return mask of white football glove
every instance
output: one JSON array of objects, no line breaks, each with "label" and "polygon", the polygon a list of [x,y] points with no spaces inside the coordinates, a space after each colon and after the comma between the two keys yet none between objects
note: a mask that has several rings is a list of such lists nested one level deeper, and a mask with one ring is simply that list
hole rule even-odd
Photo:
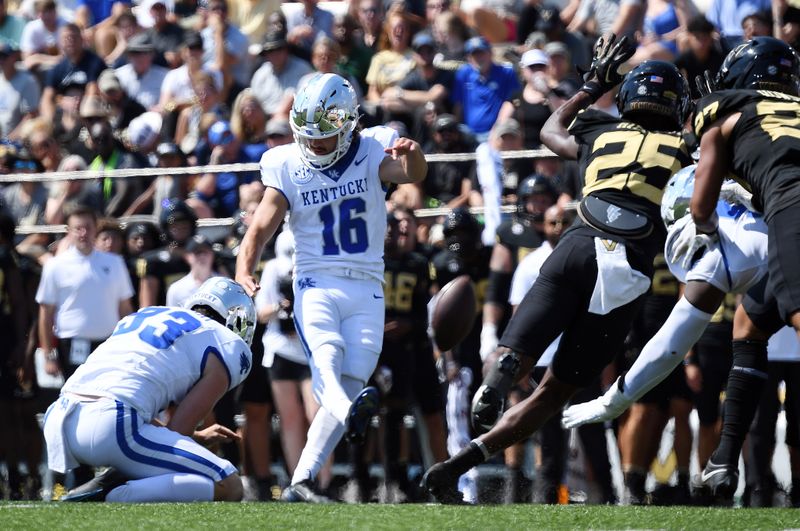
[{"label": "white football glove", "polygon": [[754,211],[752,203],[752,193],[747,191],[742,185],[734,181],[727,181],[721,186],[720,193],[720,199],[726,202],[734,204],[739,204],[751,211]]},{"label": "white football glove", "polygon": [[480,338],[480,348],[479,352],[481,360],[485,361],[489,355],[491,355],[497,348],[499,340],[497,336],[497,326],[493,323],[484,322],[482,328]]},{"label": "white football glove", "polygon": [[563,413],[562,422],[562,426],[567,429],[577,427],[586,424],[603,422],[614,419],[623,413],[634,401],[626,397],[619,389],[619,381],[617,380],[612,385],[605,394],[591,401],[569,406]]},{"label": "white football glove", "polygon": [[706,247],[710,247],[717,241],[718,237],[716,231],[710,234],[697,232],[695,224],[690,218],[681,231],[672,248],[672,255],[666,257],[670,263],[677,263],[683,255],[681,265],[685,270],[689,270],[692,264],[692,260],[695,254],[700,250]]}]

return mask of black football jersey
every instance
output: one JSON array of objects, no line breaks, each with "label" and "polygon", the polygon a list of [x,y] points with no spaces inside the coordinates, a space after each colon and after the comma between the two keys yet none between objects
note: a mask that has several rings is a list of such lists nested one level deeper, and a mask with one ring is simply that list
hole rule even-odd
[{"label": "black football jersey", "polygon": [[158,297],[157,304],[162,305],[166,304],[166,294],[170,285],[190,272],[190,267],[184,258],[182,252],[172,252],[166,248],[160,248],[144,253],[137,261],[136,265],[138,278],[141,279],[151,275],[158,279]]},{"label": "black football jersey", "polygon": [[424,340],[427,334],[427,305],[430,295],[429,263],[427,257],[415,252],[410,252],[397,257],[384,256],[385,267],[384,274],[385,283],[384,287],[385,309],[386,320],[403,318],[411,320],[414,325],[413,336],[408,339],[416,341]]},{"label": "black football jersey", "polygon": [[800,121],[800,98],[777,92],[758,90],[726,90],[713,93],[698,101],[694,124],[695,134],[700,138],[704,131],[718,119],[732,113],[742,113],[728,141],[731,158],[730,169],[736,179],[753,193],[753,205],[763,211],[767,222],[775,212],[800,201]]},{"label": "black football jersey", "polygon": [[461,256],[448,250],[444,250],[435,255],[432,261],[432,271],[433,279],[440,289],[449,282],[462,274],[466,274],[471,277],[475,291],[476,301],[476,316],[469,334],[452,350],[454,359],[464,366],[472,368],[475,380],[474,385],[480,380],[481,369],[481,362],[479,354],[480,344],[480,334],[482,327],[482,308],[486,298],[486,290],[488,285],[489,267],[491,255],[491,247],[482,247],[472,263],[466,263]]},{"label": "black football jersey", "polygon": [[507,247],[510,251],[512,256],[512,272],[521,260],[531,252],[540,247],[543,241],[543,236],[532,227],[523,223],[519,219],[513,218],[500,224],[496,233],[496,240]]},{"label": "black football jersey", "polygon": [[661,131],[649,131],[636,124],[594,109],[588,109],[579,113],[568,129],[579,144],[578,160],[584,180],[583,196],[595,195],[627,209],[645,215],[658,227],[663,227],[660,215],[660,206],[664,188],[669,178],[680,169],[693,163],[684,138],[680,132]]}]

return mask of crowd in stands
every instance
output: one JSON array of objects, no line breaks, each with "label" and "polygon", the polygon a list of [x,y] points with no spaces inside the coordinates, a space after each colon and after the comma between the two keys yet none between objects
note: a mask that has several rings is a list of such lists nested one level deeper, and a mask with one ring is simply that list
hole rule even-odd
[{"label": "crowd in stands", "polygon": [[[431,163],[424,183],[398,186],[387,198],[391,213],[388,260],[410,253],[424,257],[426,298],[458,273],[471,274],[478,289],[482,312],[465,342],[453,352],[439,353],[439,373],[428,380],[417,374],[433,368],[434,348],[425,337],[408,339],[388,326],[406,327],[402,317],[387,318],[387,336],[430,358],[411,367],[384,362],[374,376],[386,395],[385,445],[376,445],[352,458],[338,452],[337,461],[353,461],[353,485],[348,499],[368,501],[374,496],[368,466],[385,458],[387,486],[379,497],[391,501],[419,499],[407,466],[431,454],[436,462],[447,457],[447,437],[467,428],[445,414],[445,398],[457,385],[476,390],[493,336],[481,330],[487,322],[496,338],[510,315],[511,278],[523,258],[546,242],[554,245],[583,186],[579,168],[550,155],[504,158],[503,151],[540,149],[539,131],[552,112],[578,90],[596,38],[610,31],[639,42],[629,67],[651,58],[675,62],[690,81],[707,69],[716,72],[729,49],[755,35],[772,35],[800,47],[800,7],[787,0],[491,0],[362,0],[281,2],[269,0],[0,0],[0,176],[16,176],[0,185],[0,263],[15,262],[23,292],[8,296],[10,276],[1,277],[2,331],[24,326],[27,332],[6,346],[0,377],[0,423],[0,461],[6,461],[5,497],[38,496],[41,446],[35,418],[54,398],[53,389],[37,386],[33,352],[39,347],[56,348],[52,339],[42,342],[35,297],[43,266],[69,250],[74,222],[91,209],[96,249],[124,257],[132,287],[131,308],[174,303],[213,274],[232,275],[237,246],[264,190],[258,172],[175,173],[174,168],[257,162],[268,149],[294,141],[288,119],[294,93],[316,73],[337,73],[349,80],[359,95],[362,126],[386,125],[420,142],[428,155],[475,154],[475,158]],[[666,391],[633,413],[618,429],[627,503],[689,499],[689,413],[699,395],[704,399],[699,468],[718,420],[719,393],[704,393],[696,357],[689,357],[681,392]],[[243,410],[249,429],[239,461],[252,478],[256,497],[267,500],[276,481],[270,465],[284,462],[290,475],[314,409],[306,377],[295,362],[270,384],[264,373],[243,398],[222,403],[216,415],[229,424]],[[565,436],[555,422],[535,458],[536,472],[525,470],[520,448],[506,454],[505,499],[509,501],[531,500],[530,479],[552,478],[535,487],[533,498],[544,503],[564,502]],[[675,416],[677,463],[671,493],[645,491],[645,479],[665,423]],[[603,432],[581,433],[597,495],[592,501],[616,503]],[[61,171],[141,169],[162,168],[158,175],[117,178],[26,180],[25,175]],[[277,290],[258,307],[261,321],[286,319],[289,295]],[[416,431],[428,434],[421,448],[406,436],[405,419],[415,402],[422,407]],[[677,282],[662,277],[653,296],[677,301]],[[768,469],[748,474],[750,490],[776,484]],[[792,502],[800,506],[800,459],[794,459]],[[286,259],[286,242],[271,245],[263,261]],[[595,103],[595,108],[618,115],[613,92]],[[232,225],[196,228],[202,218],[232,218]],[[273,413],[280,419],[280,446],[270,448]],[[621,358],[619,370],[644,342],[637,335]],[[439,207],[459,215],[415,216],[416,210]],[[67,224],[67,239],[60,233],[26,228]],[[284,262],[266,268],[278,278],[287,274]],[[441,390],[415,390],[417,378]],[[473,218],[464,207],[483,207],[483,214]],[[336,485],[328,468],[321,487]],[[392,375],[407,388],[392,393]],[[504,499],[478,490],[477,500]],[[594,398],[614,378],[596,384]],[[397,290],[392,300],[400,304],[405,295]],[[730,307],[720,321],[730,325]],[[52,374],[67,366],[48,365]],[[220,450],[238,456],[238,447]],[[519,389],[517,400],[531,389]]]}]

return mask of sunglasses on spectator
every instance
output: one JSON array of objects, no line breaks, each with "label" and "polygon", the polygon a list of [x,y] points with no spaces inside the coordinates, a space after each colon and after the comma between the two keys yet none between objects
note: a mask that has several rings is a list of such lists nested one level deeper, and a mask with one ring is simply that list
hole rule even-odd
[{"label": "sunglasses on spectator", "polygon": [[361,11],[364,14],[376,14],[378,11],[378,9],[376,8],[362,8]]}]

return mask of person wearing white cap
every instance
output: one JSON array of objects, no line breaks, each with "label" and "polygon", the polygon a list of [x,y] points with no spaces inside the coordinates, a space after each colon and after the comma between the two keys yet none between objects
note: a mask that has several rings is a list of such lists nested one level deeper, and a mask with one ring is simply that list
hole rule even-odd
[{"label": "person wearing white cap", "polygon": [[498,122],[512,117],[518,121],[523,133],[523,144],[526,149],[535,149],[540,146],[539,133],[543,125],[553,110],[552,93],[548,82],[547,71],[550,60],[549,54],[540,49],[530,49],[523,54],[520,61],[520,73],[524,84],[518,98],[514,99],[514,106],[503,107],[498,118]]}]

